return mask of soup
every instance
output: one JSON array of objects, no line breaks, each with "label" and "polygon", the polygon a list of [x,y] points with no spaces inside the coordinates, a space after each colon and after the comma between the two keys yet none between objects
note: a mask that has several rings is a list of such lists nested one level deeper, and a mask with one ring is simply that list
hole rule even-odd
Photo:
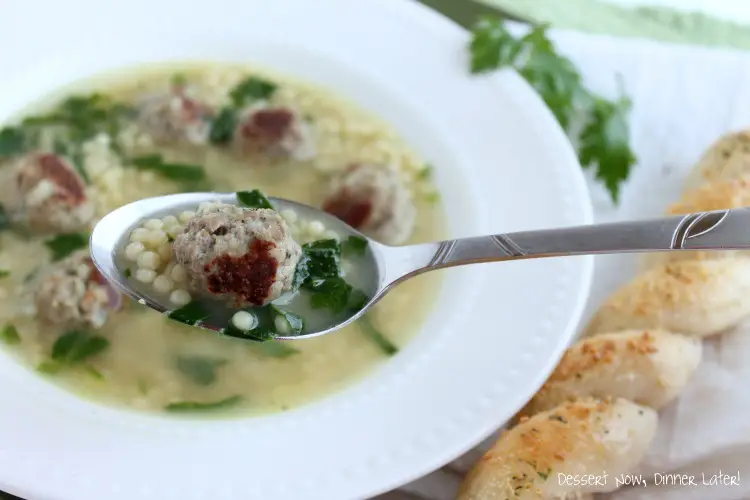
[{"label": "soup", "polygon": [[[411,151],[391,128],[376,117],[325,90],[277,74],[244,67],[203,63],[154,68],[132,68],[69,87],[45,99],[0,132],[0,203],[4,204],[0,219],[0,326],[0,338],[17,357],[42,375],[99,402],[147,411],[203,412],[222,407],[222,413],[260,414],[294,408],[346,386],[398,351],[420,328],[439,292],[440,276],[432,272],[398,286],[362,319],[328,336],[297,341],[247,342],[181,324],[114,293],[97,275],[87,256],[88,232],[97,219],[119,206],[146,197],[185,191],[230,191],[253,190],[323,208],[383,243],[398,244],[438,240],[445,237],[443,212],[426,161]],[[164,267],[143,280],[172,293],[179,281],[179,273]],[[170,237],[163,221],[150,231],[157,255],[162,231]],[[325,236],[325,230],[308,221],[298,231],[318,237]]]}]

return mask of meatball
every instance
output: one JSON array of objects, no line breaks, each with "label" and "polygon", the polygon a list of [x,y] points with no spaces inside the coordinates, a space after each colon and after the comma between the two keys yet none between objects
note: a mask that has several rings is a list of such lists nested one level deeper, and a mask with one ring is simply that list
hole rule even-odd
[{"label": "meatball", "polygon": [[68,160],[56,154],[36,152],[26,155],[16,160],[7,171],[5,180],[0,180],[0,200],[13,222],[25,226],[36,232],[73,232],[87,228],[94,218],[94,207],[87,195],[84,181]]},{"label": "meatball", "polygon": [[305,161],[314,158],[316,154],[316,150],[311,131],[309,126],[299,114],[290,108],[284,107],[272,107],[262,104],[248,107],[240,113],[238,122],[233,141],[235,146],[240,152],[266,155],[270,157],[289,157],[298,161]]},{"label": "meatball", "polygon": [[120,308],[122,303],[121,295],[114,289],[98,271],[91,260],[87,250],[80,250],[63,260],[50,266],[39,281],[35,291],[34,298],[38,317],[50,324],[57,325],[64,329],[87,328],[99,328],[105,324],[111,312]]},{"label": "meatball", "polygon": [[192,96],[188,88],[181,86],[175,86],[168,92],[147,97],[141,103],[139,107],[139,125],[158,142],[162,143],[179,142],[185,142],[196,145],[204,145],[208,142],[210,130],[210,121],[213,115],[213,110],[207,105]]},{"label": "meatball", "polygon": [[386,244],[399,245],[409,238],[414,228],[416,216],[416,208],[411,194],[393,169],[371,164],[356,164],[350,166],[338,177],[333,180],[330,194],[322,205],[324,210],[371,237]]},{"label": "meatball", "polygon": [[292,289],[295,270],[301,255],[301,247],[292,238],[284,220],[276,211],[268,209],[248,209],[225,204],[215,204],[198,212],[187,224],[183,233],[176,237],[173,248],[174,260],[186,270],[191,289],[198,294],[231,302],[234,307],[261,306],[279,298],[282,294]]}]

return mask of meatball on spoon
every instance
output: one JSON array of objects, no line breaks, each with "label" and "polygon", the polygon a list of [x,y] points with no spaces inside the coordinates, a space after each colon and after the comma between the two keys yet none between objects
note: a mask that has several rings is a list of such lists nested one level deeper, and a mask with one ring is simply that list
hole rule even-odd
[{"label": "meatball on spoon", "polygon": [[368,238],[330,213],[285,199],[264,197],[259,191],[233,193],[190,193],[148,198],[124,206],[108,214],[94,227],[90,244],[92,259],[102,275],[130,297],[179,321],[248,340],[299,339],[327,334],[355,321],[399,283],[427,271],[469,264],[576,255],[683,250],[750,249],[750,208],[699,213],[665,218],[490,235],[405,246],[388,246]]}]

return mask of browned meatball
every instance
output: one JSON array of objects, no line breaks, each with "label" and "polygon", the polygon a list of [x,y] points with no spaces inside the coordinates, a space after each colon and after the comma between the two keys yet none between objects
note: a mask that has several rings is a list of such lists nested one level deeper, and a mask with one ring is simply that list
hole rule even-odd
[{"label": "browned meatball", "polygon": [[267,155],[271,157],[282,157],[287,156],[299,161],[311,160],[316,154],[316,149],[309,126],[300,115],[290,108],[284,107],[270,107],[266,105],[255,105],[241,111],[238,123],[233,140],[236,148],[241,152]]},{"label": "browned meatball", "polygon": [[99,328],[105,324],[111,312],[121,307],[121,296],[100,274],[91,260],[87,250],[80,250],[63,260],[49,267],[39,280],[34,297],[38,317],[51,324],[57,325],[64,329],[85,328]]},{"label": "browned meatball", "polygon": [[72,232],[87,228],[94,216],[94,208],[87,195],[84,181],[67,160],[59,155],[48,153],[31,153],[16,160],[8,170],[5,178],[0,183],[0,200],[13,222],[25,226],[36,232]]},{"label": "browned meatball", "polygon": [[265,305],[291,290],[296,266],[301,256],[301,246],[292,239],[286,223],[278,213],[269,209],[248,209],[226,204],[216,204],[200,211],[186,226],[184,232],[175,239],[173,249],[175,260],[186,270],[192,290],[201,295],[230,301],[236,307]]},{"label": "browned meatball", "polygon": [[416,210],[412,196],[393,169],[373,164],[354,164],[333,180],[330,193],[323,205],[324,210],[371,237],[386,244],[396,245],[404,242],[412,235],[416,217]]},{"label": "browned meatball", "polygon": [[175,86],[168,92],[149,96],[142,101],[139,107],[139,122],[141,127],[158,142],[162,143],[179,142],[184,142],[197,145],[205,145],[208,141],[210,130],[210,120],[213,115],[213,110],[206,104],[192,96],[189,88],[182,86]]}]

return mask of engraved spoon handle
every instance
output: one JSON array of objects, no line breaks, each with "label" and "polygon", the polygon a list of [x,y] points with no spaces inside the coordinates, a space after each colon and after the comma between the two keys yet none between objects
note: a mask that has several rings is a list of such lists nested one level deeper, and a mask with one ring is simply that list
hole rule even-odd
[{"label": "engraved spoon handle", "polygon": [[734,209],[699,213],[649,220],[599,224],[553,229],[520,232],[459,239],[413,246],[388,248],[386,283],[395,283],[430,270],[476,263],[576,255],[666,251],[675,250],[715,250],[750,249],[750,208]]}]

